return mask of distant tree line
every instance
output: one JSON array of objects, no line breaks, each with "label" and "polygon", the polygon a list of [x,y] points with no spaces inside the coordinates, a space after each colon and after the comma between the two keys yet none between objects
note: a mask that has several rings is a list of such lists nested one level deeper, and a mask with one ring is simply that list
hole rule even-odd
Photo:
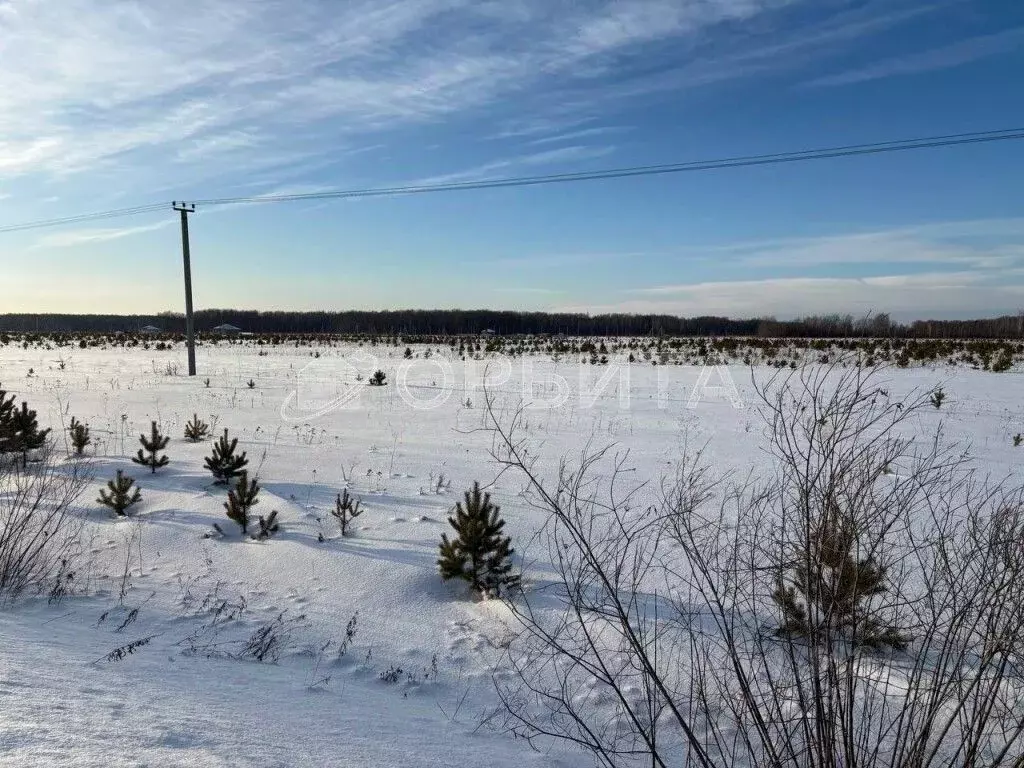
[{"label": "distant tree line", "polygon": [[[1024,312],[995,318],[966,320],[921,320],[906,324],[895,322],[885,313],[857,319],[851,315],[810,316],[791,320],[768,318],[734,319],[719,316],[681,317],[666,315],[554,313],[481,310],[411,310],[316,312],[209,309],[195,312],[196,331],[206,332],[225,322],[251,333],[344,334],[479,334],[488,330],[500,335],[555,334],[582,336],[733,336],[842,338],[861,337],[923,338],[1024,338]],[[28,333],[93,332],[134,332],[151,325],[170,333],[184,333],[185,326],[183,314],[166,312],[153,315],[75,314],[0,314],[0,331]]]}]

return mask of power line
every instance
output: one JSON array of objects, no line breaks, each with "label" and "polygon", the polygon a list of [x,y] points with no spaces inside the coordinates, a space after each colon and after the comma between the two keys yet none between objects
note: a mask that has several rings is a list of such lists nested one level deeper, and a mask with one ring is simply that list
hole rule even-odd
[{"label": "power line", "polygon": [[[925,137],[767,154],[740,156],[716,159],[618,168],[580,172],[445,183],[357,189],[325,192],[199,199],[193,201],[196,206],[209,206],[359,198],[546,185],[551,184],[672,174],[799,162],[1020,139],[1024,139],[1024,128],[1006,129]],[[136,215],[163,210],[172,203],[168,202],[37,221],[0,227],[0,234]]]},{"label": "power line", "polygon": [[1024,138],[1024,128],[1009,129],[890,141],[771,154],[742,156],[711,160],[629,167],[596,171],[423,185],[417,185],[284,195],[270,195],[196,200],[196,205],[226,205],[231,204],[355,198],[525,186],[691,172],[805,161],[999,141]]},{"label": "power line", "polygon": [[95,213],[40,220],[31,222],[0,227],[0,233],[15,232],[78,223],[136,215],[165,210],[168,204],[162,203],[127,208],[116,209]]}]

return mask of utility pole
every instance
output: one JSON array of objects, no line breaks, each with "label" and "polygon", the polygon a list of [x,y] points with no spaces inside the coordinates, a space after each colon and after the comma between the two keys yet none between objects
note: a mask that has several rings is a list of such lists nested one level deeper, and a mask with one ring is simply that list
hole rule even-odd
[{"label": "utility pole", "polygon": [[180,212],[181,220],[182,249],[183,253],[186,314],[186,336],[188,356],[188,376],[196,376],[195,347],[192,292],[188,222],[188,213],[195,213],[195,205],[174,201],[172,205],[174,210]]}]

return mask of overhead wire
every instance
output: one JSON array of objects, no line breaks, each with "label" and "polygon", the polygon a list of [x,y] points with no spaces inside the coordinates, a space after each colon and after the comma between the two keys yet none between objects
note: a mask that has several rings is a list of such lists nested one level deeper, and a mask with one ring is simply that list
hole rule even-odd
[{"label": "overhead wire", "polygon": [[[996,130],[942,135],[766,154],[747,155],[705,160],[614,168],[600,170],[427,184],[414,184],[304,193],[226,197],[191,200],[195,207],[362,198],[521,187],[707,171],[800,162],[1012,140],[1024,139],[1024,127]],[[172,201],[0,226],[0,234],[139,215],[163,210],[172,206]]]},{"label": "overhead wire", "polygon": [[16,232],[56,226],[130,216],[165,210],[169,204],[159,203],[104,211],[100,212],[47,219],[12,225],[0,226],[0,233]]},{"label": "overhead wire", "polygon": [[248,203],[262,203],[370,197],[526,186],[713,170],[834,158],[1016,139],[1024,139],[1024,128],[928,137],[768,154],[740,156],[710,160],[639,166],[567,173],[458,182],[288,194],[200,199],[194,201],[197,206],[209,206]]}]

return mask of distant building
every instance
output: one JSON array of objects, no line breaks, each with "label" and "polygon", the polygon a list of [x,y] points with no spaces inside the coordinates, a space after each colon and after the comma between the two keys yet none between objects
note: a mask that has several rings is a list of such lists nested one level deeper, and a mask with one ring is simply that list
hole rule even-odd
[{"label": "distant building", "polygon": [[220,334],[237,334],[242,331],[239,327],[226,323],[213,327],[212,332]]},{"label": "distant building", "polygon": [[162,333],[164,331],[160,328],[152,325],[148,325],[141,328],[139,332],[150,335]]}]

